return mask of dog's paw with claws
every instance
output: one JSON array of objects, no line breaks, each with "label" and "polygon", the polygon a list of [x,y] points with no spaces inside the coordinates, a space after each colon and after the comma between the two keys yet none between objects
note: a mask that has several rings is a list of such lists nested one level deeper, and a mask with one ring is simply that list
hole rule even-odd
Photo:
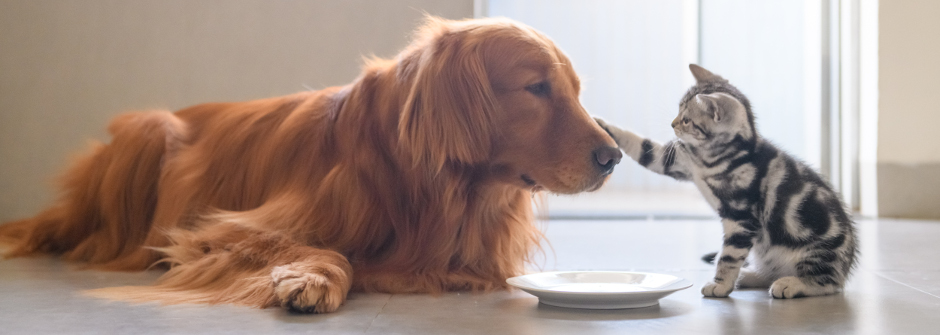
[{"label": "dog's paw with claws", "polygon": [[272,282],[274,286],[274,293],[281,306],[289,310],[302,313],[326,313],[336,311],[345,299],[345,292],[340,286],[332,283],[328,277],[322,274],[298,270],[289,265],[275,267],[271,272]]}]

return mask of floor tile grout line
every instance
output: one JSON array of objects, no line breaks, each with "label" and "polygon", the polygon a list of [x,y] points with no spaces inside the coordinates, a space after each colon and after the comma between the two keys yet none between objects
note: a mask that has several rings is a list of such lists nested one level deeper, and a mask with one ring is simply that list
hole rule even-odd
[{"label": "floor tile grout line", "polygon": [[876,275],[889,280],[907,287],[920,292],[931,296],[940,299],[940,296],[931,293],[915,287],[895,279],[889,277],[883,274],[876,271],[871,271],[876,274]]},{"label": "floor tile grout line", "polygon": [[363,334],[364,334],[368,333],[371,329],[374,323],[374,322],[377,318],[384,310],[384,309],[390,301],[393,294],[389,294],[389,295],[386,301],[383,305],[370,322],[370,323],[369,327],[365,330]]}]

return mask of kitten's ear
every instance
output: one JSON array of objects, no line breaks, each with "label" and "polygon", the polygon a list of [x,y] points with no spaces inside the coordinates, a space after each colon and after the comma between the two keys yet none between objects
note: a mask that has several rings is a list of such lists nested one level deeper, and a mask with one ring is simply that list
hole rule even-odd
[{"label": "kitten's ear", "polygon": [[712,81],[723,81],[723,78],[713,73],[698,65],[694,64],[689,64],[690,70],[698,83]]},{"label": "kitten's ear", "polygon": [[696,96],[696,99],[701,99],[700,103],[702,103],[712,115],[714,121],[718,122],[729,117],[739,108],[743,108],[743,106],[736,98],[724,93],[714,93],[710,94],[700,94]]},{"label": "kitten's ear", "polygon": [[717,103],[717,97],[712,94],[699,94],[695,96],[696,102],[702,106],[704,111],[712,115],[715,122],[719,122],[722,118],[720,107]]}]

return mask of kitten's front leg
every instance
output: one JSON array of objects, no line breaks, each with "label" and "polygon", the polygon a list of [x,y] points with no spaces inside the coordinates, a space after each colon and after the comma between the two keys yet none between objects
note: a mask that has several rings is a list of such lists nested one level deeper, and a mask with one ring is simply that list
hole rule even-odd
[{"label": "kitten's front leg", "polygon": [[674,140],[663,145],[629,131],[610,124],[599,118],[595,118],[596,122],[615,140],[621,150],[644,167],[654,172],[672,177],[679,180],[689,180],[692,174],[686,156],[679,153],[678,143]]},{"label": "kitten's front leg", "polygon": [[713,281],[706,284],[702,289],[702,294],[707,297],[726,297],[733,291],[737,278],[753,244],[757,233],[744,227],[755,227],[755,225],[745,222],[741,222],[728,219],[722,219],[725,240],[724,241],[722,250],[716,261],[716,274]]}]

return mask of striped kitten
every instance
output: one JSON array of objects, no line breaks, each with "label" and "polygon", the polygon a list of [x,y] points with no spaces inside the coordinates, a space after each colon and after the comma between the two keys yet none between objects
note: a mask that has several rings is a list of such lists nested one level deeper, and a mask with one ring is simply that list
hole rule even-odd
[{"label": "striped kitten", "polygon": [[[754,118],[747,98],[726,80],[692,63],[690,68],[697,82],[680,101],[680,111],[672,126],[678,138],[663,145],[598,120],[599,124],[609,132],[623,151],[649,170],[681,180],[692,180],[721,218],[724,231],[724,244],[717,261],[717,270],[714,279],[702,288],[702,295],[709,297],[727,297],[735,287],[768,288],[774,298],[791,298],[831,294],[840,291],[855,263],[857,251],[855,228],[839,197],[815,171],[759,136],[754,125]],[[748,268],[742,268],[749,254]]]}]

